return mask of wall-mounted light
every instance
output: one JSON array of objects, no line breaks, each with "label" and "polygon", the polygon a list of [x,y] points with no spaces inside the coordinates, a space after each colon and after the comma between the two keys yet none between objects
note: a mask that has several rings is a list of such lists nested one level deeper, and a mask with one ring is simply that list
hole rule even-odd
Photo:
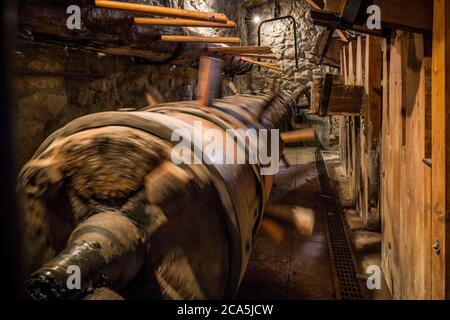
[{"label": "wall-mounted light", "polygon": [[258,16],[254,16],[253,18],[253,22],[256,24],[259,24],[261,20],[260,16],[256,15]]}]

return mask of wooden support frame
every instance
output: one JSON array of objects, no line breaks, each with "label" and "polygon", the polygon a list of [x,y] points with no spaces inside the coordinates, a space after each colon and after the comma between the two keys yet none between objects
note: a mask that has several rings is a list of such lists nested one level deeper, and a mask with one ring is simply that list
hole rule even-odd
[{"label": "wooden support frame", "polygon": [[[367,132],[365,144],[363,152],[366,152],[366,161],[367,165],[365,193],[366,201],[366,212],[363,220],[368,229],[377,230],[380,224],[379,205],[379,158],[382,111],[382,89],[381,85],[382,81],[382,48],[381,39],[377,37],[368,35],[365,40],[366,47],[365,50],[365,68],[364,72],[365,102],[364,115]],[[363,53],[358,52],[358,56]],[[359,73],[363,73],[360,69]]]},{"label": "wooden support frame", "polygon": [[431,299],[431,253],[432,249],[431,232],[431,169],[422,161],[426,155],[426,144],[429,142],[427,120],[430,109],[430,79],[431,75],[430,60],[427,54],[425,37],[421,34],[397,30],[393,32],[390,44],[384,43],[383,48],[384,61],[383,68],[386,72],[383,83],[389,82],[389,86],[383,86],[384,95],[383,108],[381,171],[381,183],[382,245],[382,264],[388,284],[395,299]]},{"label": "wooden support frame", "polygon": [[364,87],[362,86],[345,85],[338,82],[341,82],[334,76],[328,73],[323,80],[317,79],[314,81],[311,94],[311,114],[316,114],[322,117],[331,115],[352,116],[360,116],[363,107]]},{"label": "wooden support frame", "polygon": [[[415,0],[373,0],[371,4],[380,7],[381,11],[381,23],[383,28],[395,28],[406,31],[425,32],[431,32],[433,25],[433,5],[432,1]],[[359,10],[359,16],[357,11],[360,0],[328,0],[326,4],[324,12],[318,12],[317,10],[311,14],[314,20],[319,24],[333,26],[334,28],[349,29],[371,33],[365,25],[368,16],[364,7]]]},{"label": "wooden support frame", "polygon": [[340,67],[340,53],[344,44],[344,42],[333,37],[333,33],[331,30],[325,29],[319,37],[314,50],[313,57],[313,62],[318,64],[322,64],[338,68]]}]

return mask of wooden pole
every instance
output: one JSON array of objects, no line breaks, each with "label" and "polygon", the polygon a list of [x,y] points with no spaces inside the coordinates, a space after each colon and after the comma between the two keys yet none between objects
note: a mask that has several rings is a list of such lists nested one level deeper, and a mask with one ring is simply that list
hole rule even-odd
[{"label": "wooden pole", "polygon": [[[366,185],[364,187],[366,195],[367,207],[367,215],[364,222],[370,230],[374,230],[378,229],[380,225],[379,200],[379,188],[380,182],[379,178],[380,166],[379,162],[380,154],[380,140],[382,120],[382,68],[379,67],[383,65],[382,47],[381,38],[369,35],[366,38],[364,81],[365,85],[365,100],[366,106],[364,109],[365,113],[364,117],[366,126],[363,134],[366,136],[365,143],[365,147],[367,167],[364,172],[367,176],[364,180]],[[364,71],[359,70],[360,74]]]},{"label": "wooden pole", "polygon": [[271,54],[258,54],[245,53],[241,54],[225,54],[228,55],[233,55],[241,57],[255,58],[273,60],[278,60],[278,59],[275,55]]},{"label": "wooden pole", "polygon": [[222,78],[221,76],[222,72],[223,65],[223,61],[219,59],[211,57],[204,56],[200,58],[199,79],[199,88],[198,99],[201,107],[207,107],[211,105],[213,99],[218,97],[218,94]]},{"label": "wooden pole", "polygon": [[176,26],[197,27],[201,27],[224,28],[234,28],[236,25],[236,23],[232,21],[228,21],[225,23],[217,22],[186,19],[159,18],[150,18],[136,17],[134,19],[134,23],[143,25],[162,26]]},{"label": "wooden pole", "polygon": [[308,141],[312,141],[316,139],[316,137],[315,132],[313,128],[305,128],[307,129],[302,129],[291,131],[281,133],[281,137],[282,141],[286,144],[293,144]]},{"label": "wooden pole", "polygon": [[240,43],[240,38],[236,37],[217,37],[195,36],[189,36],[169,35],[162,35],[161,37],[161,41],[170,42],[192,42],[213,43]]},{"label": "wooden pole", "polygon": [[163,97],[159,90],[155,88],[155,87],[148,84],[146,84],[146,90],[145,94],[148,106],[150,106],[151,107],[165,102]]},{"label": "wooden pole", "polygon": [[228,87],[232,93],[234,95],[238,95],[239,93],[239,92],[236,87],[234,83],[231,81],[228,82]]},{"label": "wooden pole", "polygon": [[252,64],[257,65],[271,69],[277,71],[281,71],[281,69],[276,65],[272,63],[262,62],[257,61],[243,57],[240,58],[240,59],[245,62]]},{"label": "wooden pole", "polygon": [[213,52],[217,52],[225,54],[238,54],[242,53],[247,54],[249,53],[254,54],[273,54],[272,50],[270,47],[248,46],[239,46],[233,47],[225,46],[223,47],[208,47],[207,50]]},{"label": "wooden pole", "polygon": [[315,222],[315,214],[313,209],[297,206],[293,207],[285,205],[271,204],[265,209],[264,216],[276,219],[284,222],[293,223],[297,230],[301,235],[307,236],[311,236],[313,233]]},{"label": "wooden pole", "polygon": [[283,227],[277,222],[273,219],[267,218],[263,218],[260,226],[262,231],[266,233],[270,240],[271,240],[276,244],[281,244],[285,238],[285,233]]},{"label": "wooden pole", "polygon": [[202,12],[172,8],[134,3],[124,2],[111,1],[107,0],[96,0],[95,3],[97,7],[127,11],[152,14],[160,16],[173,17],[201,20],[225,23],[229,20],[225,15],[221,13],[209,12]]}]

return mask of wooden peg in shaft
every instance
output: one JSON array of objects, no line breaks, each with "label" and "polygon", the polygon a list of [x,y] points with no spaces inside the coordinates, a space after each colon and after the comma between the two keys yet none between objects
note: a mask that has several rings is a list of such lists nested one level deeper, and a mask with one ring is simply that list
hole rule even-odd
[{"label": "wooden peg in shaft", "polygon": [[315,132],[313,128],[304,128],[306,129],[302,129],[291,131],[281,133],[281,138],[285,144],[294,144],[302,142],[310,141],[314,141],[316,138]]},{"label": "wooden peg in shaft", "polygon": [[239,95],[239,91],[237,89],[235,85],[231,80],[229,83],[228,81],[228,87],[234,96],[235,95]]},{"label": "wooden peg in shaft", "polygon": [[313,232],[314,228],[315,220],[315,214],[312,209],[298,206],[290,207],[292,206],[271,204],[266,209],[264,214],[267,217],[273,218],[284,222],[293,223],[296,228],[301,235],[307,236],[311,236]]},{"label": "wooden peg in shaft", "polygon": [[198,94],[198,99],[201,107],[207,107],[211,105],[213,99],[219,96],[220,87],[222,80],[222,76],[223,60],[211,57],[203,56],[200,59]]},{"label": "wooden peg in shaft", "polygon": [[159,91],[155,87],[148,84],[146,84],[145,89],[145,94],[148,106],[151,107],[165,102],[163,97]]}]

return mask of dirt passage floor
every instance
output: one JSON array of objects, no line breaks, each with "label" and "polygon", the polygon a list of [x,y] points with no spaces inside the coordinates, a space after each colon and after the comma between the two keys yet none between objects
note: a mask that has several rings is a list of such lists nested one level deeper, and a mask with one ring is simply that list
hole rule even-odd
[{"label": "dirt passage floor", "polygon": [[312,300],[335,299],[335,292],[325,226],[325,218],[319,209],[321,191],[315,161],[314,153],[317,148],[306,148],[299,147],[285,149],[286,157],[291,166],[282,165],[275,181],[275,185],[271,199],[272,203],[306,207],[315,210],[316,218],[314,233],[311,237],[303,237],[290,225],[284,224],[285,236],[283,241],[280,245],[272,242],[264,232],[260,231],[255,242],[246,275],[241,285],[237,299],[291,299]]}]

